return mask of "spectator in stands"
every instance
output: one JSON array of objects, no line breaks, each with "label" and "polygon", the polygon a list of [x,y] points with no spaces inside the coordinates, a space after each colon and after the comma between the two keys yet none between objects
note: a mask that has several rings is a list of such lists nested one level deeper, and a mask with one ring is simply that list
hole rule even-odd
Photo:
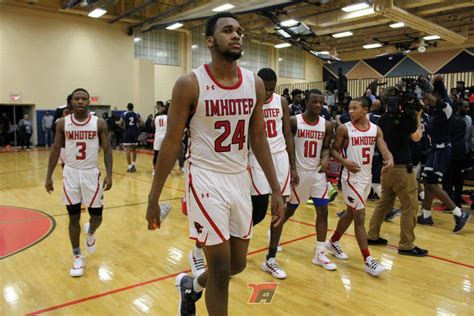
[{"label": "spectator in stands", "polygon": [[337,85],[336,85],[338,93],[338,97],[339,103],[343,103],[342,101],[344,98],[345,94],[347,91],[347,78],[343,73],[342,68],[338,68],[338,76]]},{"label": "spectator in stands", "polygon": [[289,94],[289,89],[287,88],[286,87],[283,91],[282,96],[287,99],[289,105],[290,103],[291,105],[292,101],[291,98]]},{"label": "spectator in stands", "polygon": [[54,122],[54,118],[50,113],[49,111],[46,111],[42,119],[42,128],[44,135],[45,146],[48,147],[52,145],[53,139],[53,134],[52,129]]},{"label": "spectator in stands", "polygon": [[380,80],[377,78],[376,77],[367,87],[367,89],[370,89],[373,96],[376,97],[379,95],[383,95],[383,91],[382,89],[378,95],[377,93],[377,88],[380,86],[386,85],[388,83],[386,82],[381,83],[377,82]]},{"label": "spectator in stands", "polygon": [[290,104],[290,115],[293,116],[297,115],[302,113],[303,109],[302,103],[303,103],[302,95],[302,91],[298,89],[295,89],[291,92],[293,103]]}]

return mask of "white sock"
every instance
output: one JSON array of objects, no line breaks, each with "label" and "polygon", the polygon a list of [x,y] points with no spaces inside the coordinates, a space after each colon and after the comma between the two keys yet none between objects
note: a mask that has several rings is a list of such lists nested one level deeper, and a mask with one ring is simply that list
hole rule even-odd
[{"label": "white sock", "polygon": [[317,241],[316,245],[316,249],[317,253],[323,252],[324,254],[325,248],[325,242],[323,241],[324,242]]},{"label": "white sock", "polygon": [[197,293],[202,292],[203,288],[199,283],[198,280],[198,278],[195,278],[193,281],[193,290]]},{"label": "white sock", "polygon": [[128,169],[131,169],[132,165],[133,164],[129,164],[128,167]]},{"label": "white sock", "polygon": [[423,208],[422,212],[423,218],[427,218],[431,217],[431,210],[424,210]]},{"label": "white sock", "polygon": [[202,258],[203,256],[203,252],[201,248],[194,247],[193,251],[193,255],[196,257]]},{"label": "white sock", "polygon": [[135,166],[135,161],[134,162],[133,160],[132,165]]},{"label": "white sock", "polygon": [[420,199],[423,200],[424,200],[425,196],[425,192],[423,191],[422,190],[419,194]]},{"label": "white sock", "polygon": [[461,216],[462,214],[461,209],[458,207],[457,207],[453,210],[452,211],[453,215],[457,216]]}]

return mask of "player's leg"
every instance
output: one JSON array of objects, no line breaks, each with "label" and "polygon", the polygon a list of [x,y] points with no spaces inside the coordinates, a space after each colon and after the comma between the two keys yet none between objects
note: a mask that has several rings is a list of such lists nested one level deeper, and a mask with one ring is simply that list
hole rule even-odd
[{"label": "player's leg", "polygon": [[204,257],[203,246],[197,241],[195,241],[195,245],[188,255],[188,259],[191,267],[192,273],[194,277],[199,277],[205,270],[205,262]]},{"label": "player's leg", "polygon": [[80,225],[81,207],[80,203],[72,205],[68,205],[66,206],[69,216],[69,228],[68,226],[70,240],[73,254],[73,263],[71,268],[69,272],[70,276],[75,277],[79,277],[84,274],[85,262],[84,258],[81,252],[80,245],[80,234],[81,230]]},{"label": "player's leg", "polygon": [[86,170],[81,170],[82,175],[80,184],[83,204],[87,206],[90,217],[89,222],[84,224],[84,232],[86,235],[85,244],[89,253],[95,252],[96,248],[96,240],[95,233],[102,222],[103,204],[103,190],[100,179],[100,170],[97,168]]},{"label": "player's leg", "polygon": [[252,202],[252,212],[253,224],[254,226],[261,222],[265,218],[268,208],[269,198],[269,194],[265,194],[261,195],[253,195],[251,196]]},{"label": "player's leg", "polygon": [[249,158],[249,167],[248,169],[250,177],[251,185],[250,190],[251,194],[252,206],[252,218],[254,226],[261,222],[265,218],[268,207],[270,188],[267,180],[264,173],[254,155],[250,153]]}]

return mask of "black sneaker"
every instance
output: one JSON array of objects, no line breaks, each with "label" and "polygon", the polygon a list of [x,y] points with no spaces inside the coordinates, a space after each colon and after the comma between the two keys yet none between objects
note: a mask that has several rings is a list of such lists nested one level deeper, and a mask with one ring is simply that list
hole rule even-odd
[{"label": "black sneaker", "polygon": [[454,215],[455,221],[455,226],[453,230],[454,233],[456,233],[460,232],[465,225],[470,220],[471,216],[470,212],[462,212],[461,216],[458,216]]},{"label": "black sneaker", "polygon": [[403,255],[419,257],[427,256],[428,255],[428,251],[415,246],[413,249],[409,250],[402,250],[400,249],[398,250],[398,254]]},{"label": "black sneaker", "polygon": [[434,223],[431,216],[427,218],[424,218],[423,215],[419,215],[417,218],[417,223],[423,225],[427,225],[432,226]]},{"label": "black sneaker", "polygon": [[389,242],[385,239],[380,237],[377,239],[367,239],[368,244],[371,245],[387,245],[388,243]]},{"label": "black sneaker", "polygon": [[389,222],[396,217],[401,215],[401,209],[399,208],[392,208],[386,215],[384,220],[387,222]]},{"label": "black sneaker", "polygon": [[131,169],[130,167],[130,172],[132,173],[136,172],[136,168],[135,165],[132,165]]},{"label": "black sneaker", "polygon": [[179,314],[182,316],[192,316],[196,315],[196,311],[195,302],[199,300],[202,296],[202,292],[197,293],[193,289],[193,282],[194,278],[184,273],[182,273],[177,276],[176,281],[176,285],[177,289],[180,294],[179,307]]}]

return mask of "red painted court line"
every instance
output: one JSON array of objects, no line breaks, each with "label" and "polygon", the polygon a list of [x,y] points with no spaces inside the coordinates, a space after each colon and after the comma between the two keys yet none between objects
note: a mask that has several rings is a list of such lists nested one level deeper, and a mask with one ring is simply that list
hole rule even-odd
[{"label": "red painted court line", "polygon": [[[454,264],[473,269],[474,265],[471,265],[456,261],[429,254],[428,253],[428,257],[442,261],[443,261]],[[290,218],[289,221],[290,221],[298,223],[309,226],[315,227],[315,225],[313,224],[308,223],[296,220]],[[398,246],[388,244],[385,247],[393,249],[398,250]],[[355,235],[345,233],[343,234],[355,238]],[[335,231],[332,229],[328,229],[328,231]]]},{"label": "red painted court line", "polygon": [[[164,276],[125,287],[94,295],[79,299],[71,301],[58,305],[47,308],[26,314],[28,316],[37,315],[55,310],[74,305],[95,299],[106,296],[121,292],[153,283],[169,279],[175,277],[181,273],[187,273],[191,271],[191,269],[186,270]],[[281,243],[283,245],[291,243],[305,239],[316,235],[313,233],[308,235],[297,238]],[[262,252],[268,249],[268,247],[258,249],[248,253],[248,255],[251,255]]]}]

